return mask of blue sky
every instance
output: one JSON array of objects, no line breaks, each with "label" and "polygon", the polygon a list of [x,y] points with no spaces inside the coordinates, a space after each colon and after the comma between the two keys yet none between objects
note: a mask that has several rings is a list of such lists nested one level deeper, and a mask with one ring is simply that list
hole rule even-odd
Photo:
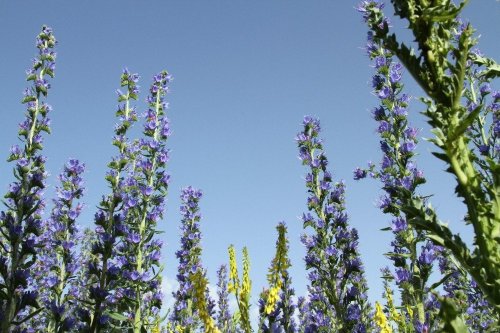
[{"label": "blue sky", "polygon": [[[0,29],[3,33],[0,60],[0,84],[1,118],[0,145],[6,159],[10,145],[16,143],[17,124],[22,120],[24,111],[20,102],[25,83],[24,72],[35,54],[34,39],[43,23],[52,26],[59,41],[56,74],[48,101],[55,108],[52,114],[53,134],[45,140],[51,186],[67,158],[77,157],[87,164],[85,210],[80,220],[81,225],[90,226],[100,196],[108,192],[104,178],[107,163],[115,151],[111,143],[119,75],[124,67],[140,74],[144,92],[155,72],[166,69],[175,77],[171,87],[169,115],[174,134],[169,141],[172,157],[168,169],[172,176],[166,215],[159,227],[165,231],[164,265],[168,279],[174,279],[177,263],[174,254],[179,245],[179,188],[191,185],[204,191],[202,202],[203,259],[213,285],[217,267],[228,261],[227,246],[234,243],[241,257],[241,247],[249,247],[254,294],[253,305],[265,283],[266,271],[274,253],[277,222],[284,220],[288,223],[293,281],[298,295],[305,295],[306,277],[303,261],[305,251],[299,240],[303,228],[298,218],[306,209],[305,170],[298,159],[294,136],[300,130],[303,116],[310,113],[321,119],[326,150],[335,179],[346,179],[348,207],[351,224],[359,230],[361,251],[367,272],[371,301],[379,300],[382,290],[379,269],[387,263],[382,254],[389,250],[390,233],[378,231],[390,222],[374,205],[380,193],[378,184],[373,181],[352,182],[352,169],[371,160],[379,162],[378,140],[369,110],[378,103],[369,86],[372,69],[363,49],[367,29],[354,8],[358,1],[211,0],[173,1],[43,1],[12,1],[0,0]],[[453,197],[453,179],[442,171],[444,166],[431,156],[432,145],[421,141],[418,162],[429,182],[422,191],[435,194],[432,200],[442,218],[463,234],[469,233],[462,225],[463,206]],[[464,13],[481,35],[480,50],[499,61],[500,3],[494,0],[471,1]],[[431,136],[420,114],[423,105],[414,100],[410,118],[426,138]],[[0,162],[0,186],[5,189],[12,178],[11,165]],[[408,93],[419,96],[419,90],[406,76]],[[142,94],[139,106],[144,110],[146,94]],[[405,25],[395,20],[395,27],[399,32]]]}]

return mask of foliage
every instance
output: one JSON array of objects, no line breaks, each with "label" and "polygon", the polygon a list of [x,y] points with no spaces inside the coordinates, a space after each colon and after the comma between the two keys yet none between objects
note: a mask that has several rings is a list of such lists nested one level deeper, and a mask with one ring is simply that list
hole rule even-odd
[{"label": "foliage", "polygon": [[[268,287],[262,291],[258,307],[260,317],[258,327],[252,327],[250,261],[247,248],[243,247],[243,269],[240,277],[234,245],[229,246],[229,269],[223,264],[217,272],[216,303],[210,295],[211,287],[200,259],[202,254],[199,203],[203,192],[192,187],[182,189],[180,249],[176,252],[178,289],[173,293],[174,307],[167,315],[163,305],[160,227],[170,178],[165,169],[170,156],[166,143],[171,134],[166,98],[172,77],[164,70],[153,77],[144,114],[137,111],[139,76],[125,69],[121,76],[113,144],[117,149],[105,178],[110,190],[97,207],[94,230],[79,228],[77,221],[82,209],[84,163],[72,158],[63,167],[48,216],[44,216],[46,177],[42,132],[50,133],[48,114],[53,110],[46,101],[55,72],[56,40],[51,29],[44,26],[35,41],[38,53],[26,75],[30,85],[24,92],[25,118],[20,124],[18,134],[21,144],[12,146],[7,162],[12,162],[14,179],[4,197],[0,220],[0,332],[129,332],[210,333],[291,332],[498,332],[500,325],[500,92],[491,88],[500,75],[500,66],[477,49],[473,27],[458,16],[468,1],[456,5],[450,0],[391,0],[396,16],[406,21],[414,39],[414,49],[401,42],[393,32],[381,1],[365,0],[357,8],[369,28],[367,52],[375,70],[371,85],[379,105],[372,112],[380,139],[381,163],[354,170],[354,179],[373,178],[381,183],[380,209],[390,217],[390,225],[382,230],[392,231],[391,251],[385,255],[393,267],[381,268],[385,303],[376,302],[373,310],[367,296],[368,287],[358,245],[360,240],[356,229],[350,227],[346,206],[346,186],[342,180],[334,181],[323,146],[319,119],[306,115],[296,139],[302,164],[306,167],[307,212],[302,215],[304,233],[301,240],[306,249],[305,261],[309,282],[306,295],[295,296],[289,269],[287,227],[281,222],[277,227],[276,251],[267,274]],[[429,196],[419,192],[426,179],[417,165],[418,130],[410,125],[410,97],[405,93],[402,81],[405,68],[425,92],[423,113],[435,134],[430,140],[438,150],[432,154],[444,162],[456,181],[456,193],[468,209],[464,220],[474,231],[474,244],[467,244],[440,221]],[[131,127],[142,121],[142,134],[133,138]],[[235,308],[231,308],[229,294],[235,295]]]},{"label": "foliage", "polygon": [[396,35],[389,33],[390,25],[382,10],[384,5],[376,1],[365,1],[359,7],[371,32],[373,40],[398,57],[428,96],[422,99],[427,108],[424,112],[435,136],[431,140],[439,150],[433,154],[446,163],[449,171],[456,179],[456,193],[463,201],[467,208],[466,222],[473,226],[475,238],[471,249],[444,224],[440,222],[434,210],[419,198],[412,198],[403,190],[401,196],[405,198],[400,209],[409,216],[408,222],[424,232],[433,242],[448,249],[460,264],[472,277],[496,311],[500,314],[500,251],[499,242],[500,210],[499,125],[498,104],[500,96],[498,92],[492,93],[489,82],[498,76],[498,66],[494,61],[483,56],[474,47],[477,41],[473,36],[472,25],[460,22],[459,15],[467,1],[456,5],[449,0],[433,1],[406,1],[392,0],[396,15],[407,21],[418,47],[417,51],[398,41]]}]

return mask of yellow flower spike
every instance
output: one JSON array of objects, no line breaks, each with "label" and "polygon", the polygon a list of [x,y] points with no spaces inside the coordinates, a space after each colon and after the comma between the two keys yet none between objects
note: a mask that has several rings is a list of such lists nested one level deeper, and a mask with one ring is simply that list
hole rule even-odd
[{"label": "yellow flower spike", "polygon": [[380,329],[380,333],[392,333],[392,329],[389,325],[386,317],[379,302],[375,302],[375,312],[374,319],[376,324]]},{"label": "yellow flower spike", "polygon": [[238,307],[240,318],[238,320],[244,332],[248,333],[252,332],[249,313],[250,305],[251,279],[249,275],[250,265],[247,248],[243,248],[243,276],[241,286],[240,283],[237,267],[235,251],[233,245],[230,245],[228,249],[229,257],[229,276],[228,291],[235,295]]},{"label": "yellow flower spike", "polygon": [[406,329],[406,324],[405,317],[401,315],[402,314],[396,310],[393,300],[393,292],[391,288],[387,285],[385,287],[385,296],[387,300],[387,306],[389,313],[389,320],[391,320],[395,322],[398,326],[400,331],[405,331]]},{"label": "yellow flower spike", "polygon": [[193,283],[194,291],[194,296],[195,300],[194,305],[198,310],[199,316],[203,323],[205,328],[205,333],[221,333],[215,325],[215,321],[210,315],[207,310],[208,307],[206,298],[205,293],[208,284],[207,280],[201,271],[199,270],[191,276],[191,282]]},{"label": "yellow flower spike", "polygon": [[250,263],[248,254],[248,250],[245,246],[243,249],[243,271],[242,292],[242,296],[243,294],[245,298],[250,296],[251,288],[251,282],[249,274],[250,267]]},{"label": "yellow flower spike", "polygon": [[[184,328],[180,325],[178,324],[174,327],[172,327],[172,323],[169,322],[167,325],[166,330],[167,328],[167,333],[184,333]],[[160,332],[162,331],[157,331]]]},{"label": "yellow flower spike", "polygon": [[274,311],[276,305],[280,299],[279,293],[281,290],[283,283],[283,276],[290,265],[288,257],[288,241],[286,237],[287,229],[285,223],[279,223],[276,228],[278,231],[278,239],[276,243],[276,253],[271,263],[267,277],[269,285],[269,289],[266,300],[265,314],[269,314]]},{"label": "yellow flower spike", "polygon": [[237,293],[239,289],[239,280],[237,266],[236,259],[235,250],[233,245],[230,245],[228,249],[229,255],[229,264],[230,268],[229,273],[229,278],[228,291],[231,293]]},{"label": "yellow flower spike", "polygon": [[413,309],[409,306],[407,306],[407,311],[409,315],[410,318],[413,318]]},{"label": "yellow flower spike", "polygon": [[268,293],[265,308],[265,314],[269,314],[276,309],[275,308],[275,307],[280,298],[279,296],[279,292],[281,288],[277,286],[275,286],[270,289]]}]

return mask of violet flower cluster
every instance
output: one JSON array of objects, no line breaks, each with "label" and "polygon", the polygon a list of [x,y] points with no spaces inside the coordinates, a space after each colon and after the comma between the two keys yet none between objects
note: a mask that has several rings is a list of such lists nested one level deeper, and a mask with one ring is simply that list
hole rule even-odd
[{"label": "violet flower cluster", "polygon": [[[192,303],[194,300],[194,287],[192,283],[192,275],[201,271],[203,275],[207,275],[201,264],[201,256],[202,250],[200,242],[201,240],[201,233],[199,224],[201,217],[199,210],[199,201],[202,196],[202,192],[190,186],[181,190],[181,199],[182,203],[180,210],[182,215],[181,228],[182,233],[181,240],[181,248],[176,252],[176,256],[179,261],[177,273],[177,280],[179,284],[178,290],[173,293],[175,301],[174,308],[170,319],[174,327],[181,326],[184,332],[193,332],[200,328],[201,324],[198,312]],[[209,316],[213,316],[215,304],[213,300],[208,296],[208,288],[205,292],[205,297],[208,307],[207,312]],[[221,321],[226,321],[227,313],[223,313],[224,319],[220,318]],[[222,301],[223,305],[228,303]]]},{"label": "violet flower cluster", "polygon": [[128,149],[127,153],[132,164],[124,181],[125,194],[123,207],[124,221],[123,233],[116,253],[119,270],[119,287],[116,294],[119,313],[126,314],[132,322],[132,327],[135,332],[159,326],[160,322],[159,314],[163,296],[161,292],[161,267],[160,263],[162,242],[155,236],[158,232],[157,223],[163,217],[165,197],[168,189],[169,176],[165,171],[165,166],[169,159],[169,151],[166,147],[166,141],[171,133],[169,121],[165,114],[168,105],[165,100],[171,78],[167,72],[161,72],[153,77],[153,81],[148,98],[149,108],[144,115],[143,138],[134,142]]},{"label": "violet flower cluster", "polygon": [[38,50],[38,56],[34,58],[32,66],[27,72],[27,80],[33,84],[25,90],[22,103],[26,105],[26,118],[19,126],[19,138],[23,144],[12,146],[8,161],[14,161],[15,165],[13,169],[16,180],[10,184],[9,189],[5,197],[5,210],[0,212],[0,328],[2,332],[8,332],[12,326],[22,324],[29,316],[41,311],[37,298],[37,291],[30,287],[29,282],[33,279],[31,270],[37,259],[38,237],[41,233],[42,229],[41,217],[45,204],[42,196],[46,178],[45,165],[45,158],[39,153],[43,147],[42,132],[50,133],[48,113],[53,109],[45,102],[50,86],[47,77],[54,77],[56,55],[54,51],[56,41],[51,28],[44,26],[36,39],[36,46]]},{"label": "violet flower cluster", "polygon": [[81,237],[79,227],[75,222],[82,210],[83,206],[81,202],[77,202],[83,195],[84,189],[82,175],[85,168],[84,164],[75,159],[71,159],[64,165],[64,169],[59,178],[60,185],[56,189],[57,198],[53,200],[53,206],[50,218],[44,222],[44,230],[40,240],[41,249],[38,254],[38,260],[34,268],[36,283],[39,287],[41,303],[45,308],[33,321],[27,322],[32,330],[37,325],[39,330],[46,330],[50,332],[68,332],[79,327],[79,323],[76,314],[80,300],[82,286],[78,285],[79,281],[75,278],[81,268],[82,258],[78,251]]},{"label": "violet flower cluster", "polygon": [[449,255],[444,255],[438,258],[440,273],[447,278],[443,284],[444,297],[453,299],[458,311],[463,317],[468,328],[474,332],[491,332],[498,328],[498,324],[500,319],[489,303],[473,279],[457,267]]},{"label": "violet flower cluster", "polygon": [[228,276],[228,271],[226,265],[221,265],[217,272],[217,278],[218,276],[217,285],[217,326],[222,333],[230,333],[232,328],[232,318],[229,306]]},{"label": "violet flower cluster", "polygon": [[303,120],[304,130],[296,136],[302,163],[310,168],[305,180],[309,195],[307,202],[310,213],[303,214],[304,229],[308,227],[312,229],[312,235],[303,235],[302,240],[307,249],[306,262],[306,268],[309,272],[309,314],[306,332],[330,332],[334,330],[340,332],[363,332],[370,331],[371,325],[371,319],[370,315],[371,307],[367,300],[367,287],[364,275],[364,271],[358,249],[358,234],[356,229],[348,227],[348,217],[345,207],[345,186],[343,182],[333,183],[332,175],[327,169],[328,161],[323,151],[322,141],[319,137],[320,124],[318,119],[307,116]]},{"label": "violet flower cluster", "polygon": [[116,246],[117,238],[124,235],[125,227],[125,221],[127,217],[126,192],[127,188],[124,183],[125,176],[131,167],[129,147],[134,147],[126,136],[127,131],[137,119],[135,108],[130,106],[130,102],[137,99],[138,89],[137,83],[139,78],[137,74],[131,74],[128,70],[124,70],[121,79],[121,86],[128,90],[124,93],[117,89],[119,106],[116,114],[120,122],[116,125],[113,143],[119,150],[119,155],[113,158],[108,165],[109,169],[106,179],[112,191],[108,196],[103,196],[94,219],[96,226],[95,230],[96,238],[93,243],[87,266],[89,285],[89,306],[80,310],[80,319],[87,324],[87,330],[97,332],[104,328],[109,326],[111,305],[117,303],[121,295],[116,295],[116,286],[120,269],[119,263],[116,259]]},{"label": "violet flower cluster", "polygon": [[[379,207],[385,213],[393,216],[390,229],[394,235],[394,239],[391,243],[392,251],[386,255],[393,262],[394,272],[385,271],[384,278],[395,281],[401,294],[402,305],[404,309],[410,309],[407,316],[417,332],[426,332],[433,326],[438,308],[438,303],[433,301],[429,290],[428,281],[437,257],[442,254],[443,249],[435,245],[427,239],[422,231],[418,231],[408,224],[406,214],[401,211],[400,207],[407,204],[410,198],[419,197],[416,190],[419,185],[425,183],[425,179],[421,170],[417,168],[414,158],[416,152],[418,130],[410,125],[407,117],[410,97],[403,92],[402,75],[402,65],[393,60],[393,55],[374,40],[370,32],[368,37],[367,52],[374,65],[376,72],[372,79],[372,87],[380,102],[379,106],[372,111],[373,118],[378,122],[377,131],[381,138],[380,145],[383,156],[378,171],[371,162],[367,170],[357,168],[354,172],[354,179],[361,179],[369,175],[380,180],[385,194],[379,199]],[[359,11],[365,13],[364,2]]]},{"label": "violet flower cluster", "polygon": [[167,105],[165,98],[171,77],[165,70],[154,76],[148,99],[149,107],[144,116],[145,120],[142,139],[132,141],[126,137],[127,131],[138,118],[135,108],[130,105],[130,101],[138,99],[138,75],[124,70],[121,79],[121,86],[127,88],[125,92],[117,91],[120,104],[116,113],[120,121],[115,128],[115,137],[113,143],[119,150],[119,155],[108,164],[110,170],[105,178],[111,186],[112,193],[103,199],[95,217],[97,241],[93,244],[91,257],[88,266],[89,278],[92,284],[90,289],[91,309],[82,312],[82,317],[88,324],[90,331],[98,331],[111,325],[110,320],[130,328],[135,332],[159,326],[162,295],[160,290],[161,282],[159,258],[162,242],[155,238],[157,222],[162,218],[165,197],[170,177],[164,170],[169,156],[165,143],[171,132],[168,118],[164,115]]},{"label": "violet flower cluster", "polygon": [[[383,13],[384,3],[374,0],[365,0],[357,8],[370,28],[367,50],[376,72],[372,79],[372,89],[380,104],[372,112],[380,139],[382,162],[354,170],[355,180],[371,177],[381,181],[383,192],[378,208],[391,216],[392,249],[386,255],[393,267],[382,268],[385,308],[376,302],[374,312],[367,298],[367,284],[359,251],[357,230],[350,227],[346,210],[344,181],[334,182],[323,147],[318,119],[306,115],[303,121],[303,131],[296,136],[301,162],[309,168],[306,178],[308,212],[301,216],[306,233],[300,238],[306,249],[305,262],[309,281],[308,294],[296,300],[289,269],[287,227],[279,223],[276,251],[267,276],[268,286],[260,296],[258,332],[303,333],[324,332],[407,332],[455,331],[494,332],[500,328],[498,292],[500,252],[498,245],[500,134],[500,92],[493,89],[491,81],[499,76],[499,66],[476,49],[471,25],[455,20],[462,7],[447,1],[435,6],[425,2],[392,1],[397,16],[407,19],[419,47],[417,55],[389,33],[390,23]],[[80,232],[76,221],[82,209],[84,164],[73,158],[65,164],[49,218],[44,218],[45,159],[41,154],[43,141],[42,132],[50,133],[48,114],[52,108],[45,101],[50,87],[48,77],[54,77],[56,41],[50,28],[44,26],[35,41],[39,52],[26,76],[32,84],[25,92],[22,103],[26,105],[26,116],[19,129],[20,144],[11,148],[9,162],[14,162],[14,180],[9,187],[0,216],[0,332],[89,332],[252,333],[250,261],[247,248],[243,248],[243,275],[239,276],[234,246],[229,246],[229,270],[223,265],[217,272],[217,304],[210,297],[206,270],[201,262],[200,200],[203,192],[192,187],[182,189],[180,249],[176,253],[178,290],[172,293],[175,305],[168,316],[163,311],[161,250],[163,245],[158,236],[170,179],[165,169],[170,157],[166,142],[171,134],[166,98],[171,77],[165,70],[154,76],[146,101],[148,106],[141,116],[132,104],[139,96],[138,76],[125,69],[121,75],[113,143],[118,151],[109,163],[106,178],[110,191],[102,198],[94,218],[95,230]],[[408,115],[410,97],[403,92],[403,66],[393,59],[397,56],[427,94],[425,113],[436,137],[431,140],[441,151],[433,154],[446,162],[457,181],[456,193],[464,200],[468,213],[464,220],[474,228],[473,250],[439,221],[427,198],[416,191],[426,180],[415,162],[418,130],[410,125]],[[137,138],[130,138],[131,128],[139,119],[143,119],[142,134]],[[232,315],[229,304],[229,293],[235,294],[237,309]],[[430,283],[438,263],[440,275],[436,283]]]}]

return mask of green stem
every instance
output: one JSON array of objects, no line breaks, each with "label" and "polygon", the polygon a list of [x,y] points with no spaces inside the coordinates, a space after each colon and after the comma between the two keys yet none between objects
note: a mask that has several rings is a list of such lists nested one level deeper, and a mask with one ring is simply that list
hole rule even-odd
[{"label": "green stem", "polygon": [[[141,220],[139,228],[140,241],[137,247],[136,260],[136,269],[139,274],[143,274],[143,253],[142,251],[144,238],[144,234],[146,227],[146,221],[149,203],[146,198],[143,203]],[[136,290],[136,306],[134,320],[134,333],[140,333],[143,325],[141,308],[142,302],[142,294],[140,289],[137,285]],[[160,109],[160,92],[158,92],[156,96],[155,107],[155,122],[156,124],[153,138],[156,142],[158,139],[158,121]],[[152,159],[152,165],[151,170],[146,176],[148,187],[152,187],[154,180],[153,176],[156,169],[156,153],[153,153],[150,158]],[[128,103],[127,108],[128,110]]]}]

